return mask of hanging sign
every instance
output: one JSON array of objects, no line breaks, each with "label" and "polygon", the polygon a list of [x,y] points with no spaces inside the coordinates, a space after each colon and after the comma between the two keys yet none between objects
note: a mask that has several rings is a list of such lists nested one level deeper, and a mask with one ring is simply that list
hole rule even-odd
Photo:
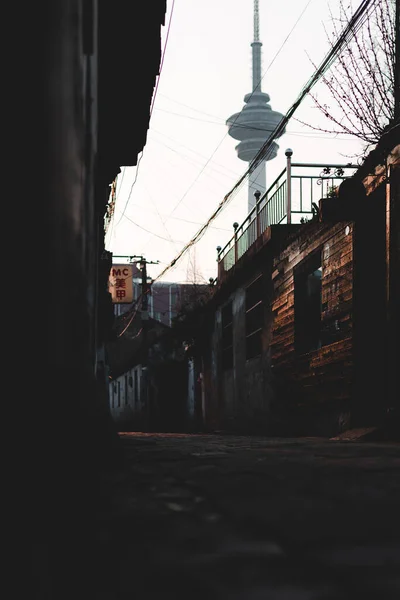
[{"label": "hanging sign", "polygon": [[133,269],[132,265],[122,264],[118,265],[114,264],[111,269],[108,284],[108,290],[111,294],[113,303],[133,303]]}]

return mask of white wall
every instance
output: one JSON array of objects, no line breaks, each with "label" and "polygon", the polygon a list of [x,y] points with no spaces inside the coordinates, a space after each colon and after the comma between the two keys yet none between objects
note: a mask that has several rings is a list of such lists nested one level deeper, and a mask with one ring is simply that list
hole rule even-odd
[{"label": "white wall", "polygon": [[140,394],[142,369],[141,365],[137,365],[109,383],[109,403],[111,414],[115,421],[119,422],[128,420],[141,412],[142,408],[142,404]]}]

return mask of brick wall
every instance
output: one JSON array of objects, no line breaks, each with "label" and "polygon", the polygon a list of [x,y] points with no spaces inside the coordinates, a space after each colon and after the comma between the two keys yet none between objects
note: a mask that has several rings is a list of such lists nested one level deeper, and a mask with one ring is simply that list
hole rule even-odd
[{"label": "brick wall", "polygon": [[[303,429],[309,433],[316,432],[321,435],[343,429],[348,421],[352,388],[352,331],[353,225],[347,221],[332,225],[312,223],[303,228],[279,255],[274,259],[273,284],[273,326],[271,346],[271,360],[277,394],[276,411],[286,415],[286,419],[292,418],[299,434]],[[322,279],[321,284],[321,334],[323,341],[321,347],[307,352],[299,352],[295,345],[295,273],[315,252],[321,252]]]}]

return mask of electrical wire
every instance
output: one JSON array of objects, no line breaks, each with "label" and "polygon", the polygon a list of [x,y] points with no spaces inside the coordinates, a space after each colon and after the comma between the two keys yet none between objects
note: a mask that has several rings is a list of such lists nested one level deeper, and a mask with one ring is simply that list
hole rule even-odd
[{"label": "electrical wire", "polygon": [[225,196],[216,209],[191,240],[185,245],[177,256],[159,274],[154,280],[155,281],[159,279],[180,260],[187,250],[201,238],[210,224],[234,196],[243,184],[249,174],[253,172],[254,170],[264,158],[277,137],[284,131],[286,125],[305,97],[311,90],[314,85],[320,80],[336,59],[342,47],[350,41],[356,34],[368,16],[368,12],[377,0],[364,0],[351,18],[336,42],[325,57],[322,62],[304,86],[296,100],[292,105],[251,162],[249,167],[244,174],[233,187]]},{"label": "electrical wire", "polygon": [[[115,195],[115,204],[117,196],[121,190],[123,181],[126,172],[126,168],[124,165],[121,180],[119,186],[119,191],[117,194],[117,189],[119,177],[119,175],[116,176]],[[115,221],[115,206],[114,204],[114,209],[112,217],[111,227],[110,234],[110,242],[112,239],[112,234]]]},{"label": "electrical wire", "polygon": [[[125,214],[125,218],[137,227],[152,235],[161,239],[165,241],[171,242],[172,240],[159,235],[145,228],[134,221],[129,217],[126,215]],[[177,240],[176,240],[176,243],[183,243]]]},{"label": "electrical wire", "polygon": [[165,224],[164,220],[163,220],[159,211],[156,203],[146,186],[144,186],[144,188],[151,201],[162,224],[168,236],[168,238],[170,242],[173,246],[176,246],[179,242],[173,240],[171,235]]},{"label": "electrical wire", "polygon": [[[162,109],[158,108],[155,110],[159,110],[179,117],[186,118],[202,122],[206,122],[212,124],[222,126],[226,126],[225,120],[215,117],[216,118],[220,119],[220,121],[211,121],[190,116],[191,115],[185,115],[181,113],[177,113]],[[295,135],[304,137],[320,139],[332,139],[323,135],[324,131],[319,135],[315,133],[311,132],[285,131],[286,135]],[[262,131],[266,133],[270,132],[270,130],[264,128],[252,126],[244,124],[236,124],[236,128],[243,128],[247,130]],[[336,132],[331,135],[347,135],[340,132]],[[153,129],[152,128],[152,132],[156,132],[160,135],[165,135]],[[172,140],[169,136],[165,136]],[[349,137],[346,139],[353,139]],[[180,143],[175,140],[177,143]]]},{"label": "electrical wire", "polygon": [[266,72],[270,69],[273,64],[283,48],[297,25],[305,12],[312,1],[313,0],[309,0],[302,11],[283,42],[271,61],[268,66]]},{"label": "electrical wire", "polygon": [[[227,136],[230,130],[228,130],[215,149],[209,158],[203,166],[196,177],[170,213],[166,221],[169,219],[183,201],[205,170],[208,165]],[[282,44],[275,55],[255,88],[250,94],[249,99],[250,100],[252,96],[261,83],[263,79],[286,43],[294,29],[312,0],[309,0]],[[173,0],[170,19],[167,31],[166,40],[163,51],[160,66],[160,73],[158,77],[155,91],[150,111],[150,117],[154,108],[155,99],[158,89],[158,85],[160,78],[164,61],[165,53],[169,36],[173,11],[174,10],[175,0]],[[143,150],[138,162],[135,178],[130,191],[123,211],[118,221],[115,226],[118,226],[125,214],[132,192],[134,186],[136,182],[139,170],[140,161],[143,155]],[[234,125],[239,116],[239,112],[232,124]]]},{"label": "electrical wire", "polygon": [[153,96],[152,102],[150,110],[150,117],[151,117],[155,102],[158,90],[158,87],[163,67],[166,49],[167,47],[171,24],[173,13],[174,12],[175,0],[173,0],[172,4],[171,13],[167,30],[166,38],[160,64],[159,76],[158,76],[155,90]]},{"label": "electrical wire", "polygon": [[132,315],[129,321],[123,330],[117,335],[118,339],[120,337],[126,332],[132,321],[136,315],[138,311],[138,308]]},{"label": "electrical wire", "polygon": [[118,221],[115,226],[117,227],[121,221],[124,216],[126,216],[125,213],[135,184],[138,176],[140,163],[143,156],[143,151],[142,151],[138,160],[136,170],[135,177],[130,189],[130,191],[125,204],[124,208]]},{"label": "electrical wire", "polygon": [[[170,217],[171,219],[176,220],[182,221],[188,223],[197,225],[201,225],[201,223],[192,221],[178,217]],[[223,228],[214,226],[210,228],[212,228],[218,230],[229,232],[231,231],[231,229]],[[167,264],[166,262],[165,264]]]},{"label": "electrical wire", "polygon": [[[173,142],[177,144],[181,147],[186,149],[195,154],[203,158],[207,158],[206,156],[180,142],[180,141],[157,130],[153,128],[152,128],[151,132],[166,138]],[[235,175],[235,177],[237,176],[237,172],[230,169],[224,165],[215,161],[213,161],[217,166],[229,172],[230,173]],[[219,122],[218,125],[220,124]],[[220,123],[223,124],[225,123]]]},{"label": "electrical wire", "polygon": [[[184,103],[180,102],[165,95],[160,93],[160,95],[177,104],[190,109],[191,110],[198,113],[225,121],[225,119],[209,113],[204,111],[202,111]],[[156,110],[160,110],[162,109],[158,109]]]},{"label": "electrical wire", "polygon": [[[260,80],[249,95],[247,102],[249,102],[252,97],[259,87],[263,79],[269,70],[275,60],[283,48],[290,36],[296,26],[300,20],[302,16],[312,0],[308,0],[306,5],[279,49],[263,74]],[[172,215],[193,187],[200,177],[209,163],[212,159],[223,142],[229,133],[229,128],[219,143],[192,183],[170,213]],[[238,113],[230,127],[234,125],[239,117],[240,113]]]},{"label": "electrical wire", "polygon": [[[163,146],[176,154],[196,167],[196,163],[200,162],[198,158],[193,157],[178,151],[162,141],[153,139],[154,142]],[[209,168],[214,171],[221,176],[223,176],[232,180],[232,176],[210,165]],[[215,181],[223,185],[222,183],[210,175],[207,176],[211,177]],[[236,176],[237,176],[237,173],[233,171],[230,172]]]},{"label": "electrical wire", "polygon": [[[119,184],[119,189],[118,193],[122,192],[121,191],[122,185],[126,171],[126,166],[123,167],[123,168],[121,180]],[[117,177],[117,186],[118,184],[118,175]],[[116,191],[116,196],[117,194],[117,189]]]}]

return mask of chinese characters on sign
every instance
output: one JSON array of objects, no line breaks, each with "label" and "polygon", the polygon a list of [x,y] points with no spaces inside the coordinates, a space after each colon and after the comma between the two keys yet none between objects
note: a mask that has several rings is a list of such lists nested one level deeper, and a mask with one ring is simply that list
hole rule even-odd
[{"label": "chinese characters on sign", "polygon": [[108,289],[112,296],[113,303],[131,303],[133,300],[133,272],[132,265],[123,264],[121,265],[113,265],[110,272],[109,279]]}]

